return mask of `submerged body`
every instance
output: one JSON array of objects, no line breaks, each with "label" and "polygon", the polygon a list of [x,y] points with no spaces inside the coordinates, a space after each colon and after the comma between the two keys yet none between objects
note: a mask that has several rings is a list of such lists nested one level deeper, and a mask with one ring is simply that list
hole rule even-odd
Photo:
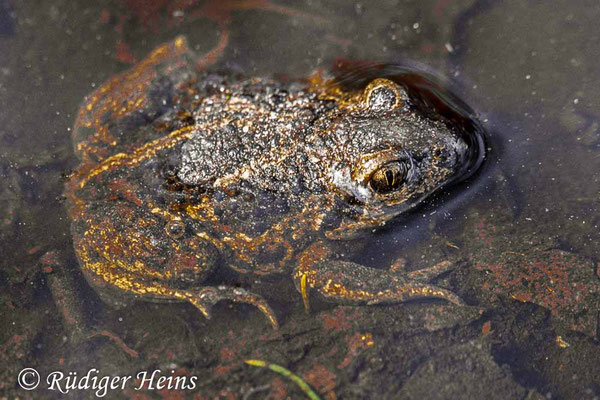
[{"label": "submerged body", "polygon": [[66,189],[76,252],[85,275],[97,288],[154,299],[190,301],[208,317],[211,305],[223,299],[254,304],[264,312],[275,327],[276,319],[264,299],[244,289],[224,286],[204,286],[204,282],[220,268],[230,268],[242,274],[290,273],[307,302],[307,293],[316,292],[333,301],[370,304],[401,301],[416,297],[437,297],[460,303],[455,294],[426,282],[446,268],[448,263],[410,274],[372,269],[347,261],[335,260],[335,243],[376,227],[412,208],[440,188],[469,174],[474,167],[472,143],[447,122],[426,117],[415,107],[403,86],[385,78],[375,79],[359,90],[347,90],[316,75],[303,82],[279,82],[263,78],[237,79],[196,71],[193,56],[181,38],[156,49],[147,59],[102,86],[84,101],[74,128],[74,144],[81,163]]}]

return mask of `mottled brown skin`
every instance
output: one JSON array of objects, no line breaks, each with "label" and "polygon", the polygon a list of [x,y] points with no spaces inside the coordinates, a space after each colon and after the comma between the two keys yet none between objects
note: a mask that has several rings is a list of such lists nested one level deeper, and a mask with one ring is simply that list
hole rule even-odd
[{"label": "mottled brown skin", "polygon": [[208,317],[212,305],[223,299],[254,304],[278,327],[273,312],[261,297],[241,288],[202,285],[205,280],[221,268],[230,268],[242,274],[290,273],[308,306],[308,295],[317,293],[329,300],[355,304],[394,303],[417,297],[438,297],[461,305],[460,299],[450,291],[426,283],[449,267],[449,262],[411,273],[372,269],[348,261],[334,260],[336,243],[385,224],[391,218],[410,209],[444,185],[458,179],[470,162],[468,144],[449,125],[423,117],[413,106],[403,87],[387,79],[376,79],[359,91],[348,91],[315,73],[308,81],[283,83],[267,79],[233,79],[198,71],[198,63],[182,37],[160,47],[132,69],[112,79],[86,98],[76,121],[72,140],[81,163],[66,189],[76,252],[86,278],[115,302],[114,292],[155,300],[189,301]]}]

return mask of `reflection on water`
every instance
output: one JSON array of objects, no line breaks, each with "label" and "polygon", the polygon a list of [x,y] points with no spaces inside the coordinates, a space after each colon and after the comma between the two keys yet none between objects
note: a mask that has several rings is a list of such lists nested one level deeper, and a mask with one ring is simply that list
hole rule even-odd
[{"label": "reflection on water", "polygon": [[[0,160],[0,246],[3,257],[0,278],[3,330],[0,336],[0,393],[9,397],[28,395],[15,384],[20,370],[33,366],[44,376],[53,371],[76,371],[80,377],[94,367],[104,375],[134,375],[139,371],[164,370],[165,375],[198,376],[195,390],[143,390],[143,396],[195,398],[300,398],[304,392],[288,378],[270,370],[248,366],[243,360],[258,359],[284,366],[307,382],[323,398],[592,398],[600,396],[597,334],[600,291],[597,268],[599,168],[598,87],[598,6],[595,2],[450,1],[305,2],[301,1],[221,2],[198,0],[181,5],[158,2],[109,2],[101,6],[83,2],[30,4],[14,2],[0,4]],[[216,68],[256,76],[307,77],[315,68],[341,69],[340,59],[382,63],[383,76],[399,75],[390,65],[426,65],[428,80],[441,81],[475,110],[486,131],[487,158],[481,172],[370,237],[357,259],[366,265],[385,269],[391,264],[411,270],[450,260],[456,268],[434,281],[440,287],[451,287],[470,306],[459,308],[435,300],[380,307],[333,306],[315,301],[306,316],[301,297],[287,278],[265,278],[239,283],[261,293],[273,293],[273,307],[281,318],[280,335],[269,332],[262,316],[253,307],[220,303],[207,321],[190,305],[140,302],[117,310],[104,304],[79,275],[62,197],[64,178],[76,164],[70,136],[76,110],[85,95],[158,45],[184,33],[199,54],[224,43],[224,52]],[[86,311],[84,326],[100,329],[97,335],[75,339],[68,315],[61,315],[61,296],[53,275],[67,270],[73,278],[62,290],[78,289],[78,304]],[[422,104],[462,125],[471,112],[441,107],[424,95]],[[131,387],[111,392],[112,398],[129,398],[141,395]],[[59,393],[40,388],[33,392],[34,398],[59,398]],[[437,89],[430,92],[467,111],[460,101]],[[424,94],[422,83],[403,71],[399,73]],[[72,398],[94,398],[93,391],[70,392]]]}]

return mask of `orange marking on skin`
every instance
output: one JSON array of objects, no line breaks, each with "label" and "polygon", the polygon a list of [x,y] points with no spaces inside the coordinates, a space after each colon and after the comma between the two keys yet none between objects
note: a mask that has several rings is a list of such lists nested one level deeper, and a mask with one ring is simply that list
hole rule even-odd
[{"label": "orange marking on skin", "polygon": [[[176,58],[189,51],[184,38],[180,37],[171,42],[161,45],[147,57],[130,69],[115,76],[86,98],[86,103],[79,111],[73,132],[73,138],[77,151],[82,159],[82,163],[95,163],[99,159],[104,159],[106,149],[97,145],[117,143],[116,139],[108,133],[108,128],[103,119],[107,112],[113,112],[112,119],[123,116],[142,107],[146,101],[145,87],[155,78],[157,72],[155,68],[162,63],[173,60],[177,60],[168,66],[172,68],[178,68],[183,64]],[[129,62],[133,60],[131,56],[122,52],[122,61]]]},{"label": "orange marking on skin", "polygon": [[147,143],[142,146],[137,148],[132,153],[118,153],[108,158],[90,170],[85,177],[79,181],[79,187],[83,189],[89,180],[102,173],[122,166],[139,164],[140,162],[153,156],[160,151],[172,147],[182,140],[190,137],[194,127],[186,127],[177,130],[166,136]]},{"label": "orange marking on skin", "polygon": [[306,280],[309,287],[314,287],[317,282],[317,271],[315,271],[314,266],[320,261],[326,259],[330,252],[330,250],[321,242],[315,242],[305,250],[298,256],[298,266],[297,271],[294,277],[296,279],[301,280],[303,276],[306,276]]}]

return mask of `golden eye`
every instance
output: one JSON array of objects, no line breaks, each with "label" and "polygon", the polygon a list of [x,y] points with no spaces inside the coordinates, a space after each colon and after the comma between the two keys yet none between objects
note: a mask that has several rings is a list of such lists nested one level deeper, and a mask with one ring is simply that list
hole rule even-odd
[{"label": "golden eye", "polygon": [[369,179],[369,184],[373,191],[384,194],[397,190],[405,181],[409,167],[405,162],[395,161],[384,165],[373,172]]},{"label": "golden eye", "polygon": [[182,237],[185,233],[185,226],[183,222],[179,220],[171,220],[173,221],[169,221],[165,227],[165,232],[166,230],[167,235],[173,239],[178,239]]}]

